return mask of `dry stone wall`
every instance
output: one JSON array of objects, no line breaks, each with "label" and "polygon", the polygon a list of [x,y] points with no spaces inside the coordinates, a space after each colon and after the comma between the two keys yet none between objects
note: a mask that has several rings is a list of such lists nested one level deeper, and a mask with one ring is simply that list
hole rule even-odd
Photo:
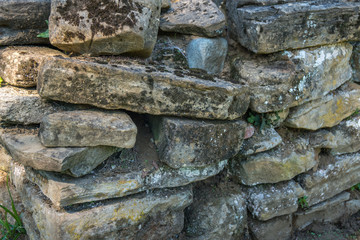
[{"label": "dry stone wall", "polygon": [[[13,191],[29,240],[102,239],[251,239],[258,240],[291,239],[294,233],[317,221],[336,222],[360,211],[360,199],[355,186],[360,186],[360,4],[354,0],[231,0],[223,1],[195,0],[191,1],[165,0],[6,0],[0,2],[0,178],[6,171],[15,187]],[[7,194],[6,188],[0,184],[0,197]],[[10,204],[2,197],[0,204]]]}]

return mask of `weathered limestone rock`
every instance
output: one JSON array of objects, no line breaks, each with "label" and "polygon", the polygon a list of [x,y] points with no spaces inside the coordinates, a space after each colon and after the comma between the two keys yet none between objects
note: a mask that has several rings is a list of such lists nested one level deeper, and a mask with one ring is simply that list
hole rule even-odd
[{"label": "weathered limestone rock", "polygon": [[220,74],[224,67],[224,64],[228,49],[228,45],[226,39],[222,38],[211,39],[209,38],[198,38],[191,41],[187,47],[186,54],[187,52],[187,57],[189,68],[202,69],[206,71],[210,74]]},{"label": "weathered limestone rock", "polygon": [[240,120],[228,122],[218,121],[205,121],[184,119],[169,117],[153,117],[151,121],[155,142],[158,148],[160,160],[173,168],[188,167],[202,167],[214,164],[222,160],[229,159],[239,152],[243,141],[246,124],[244,121]]},{"label": "weathered limestone rock", "polygon": [[248,106],[249,99],[247,87],[239,86],[219,79],[205,80],[185,75],[186,73],[179,70],[156,69],[155,67],[136,66],[135,63],[131,66],[124,65],[109,65],[92,62],[61,58],[53,58],[44,64],[40,73],[38,90],[41,97],[78,104],[88,104],[107,109],[122,109],[142,113],[185,116],[216,119],[235,119],[244,114]]},{"label": "weathered limestone rock", "polygon": [[155,44],[157,37],[161,6],[161,0],[151,0],[123,1],[113,0],[107,1],[85,0],[57,0],[52,2],[49,27],[51,44],[65,51],[94,55],[116,55],[127,52],[137,53],[146,56],[150,55]]},{"label": "weathered limestone rock", "polygon": [[303,229],[315,221],[324,222],[331,222],[336,220],[342,217],[346,212],[346,205],[345,201],[349,200],[350,196],[350,193],[344,192],[332,198],[318,204],[317,204],[306,210],[295,213],[295,228],[300,230]]},{"label": "weathered limestone rock", "polygon": [[349,62],[352,50],[352,45],[348,43],[338,44],[291,51],[286,51],[270,55],[260,56],[244,52],[232,62],[232,73],[234,81],[250,86],[251,98],[250,107],[253,111],[262,113],[267,112],[279,111],[293,107],[315,99],[321,98],[326,94],[339,87],[351,78],[352,72]]},{"label": "weathered limestone rock", "polygon": [[225,27],[226,20],[224,15],[218,7],[212,1],[202,0],[195,0],[191,1],[172,1],[171,10],[166,13],[161,17],[160,28],[162,31],[171,32],[176,32],[185,34],[200,35],[208,37],[213,37],[221,35]]},{"label": "weathered limestone rock", "polygon": [[0,2],[0,6],[1,10],[0,15],[0,46],[9,45],[30,44],[49,43],[48,39],[38,38],[37,35],[47,30],[47,25],[45,21],[49,18],[50,12],[50,0],[7,0]]},{"label": "weathered limestone rock", "polygon": [[44,116],[55,112],[67,110],[82,109],[89,107],[77,106],[71,106],[66,104],[62,104],[41,99],[36,90],[27,90],[9,86],[4,87],[0,87],[0,94],[1,98],[0,105],[0,122],[10,124],[20,124],[24,125],[39,124]]},{"label": "weathered limestone rock", "polygon": [[[279,1],[270,1],[279,5],[265,6],[244,6],[239,8],[238,1],[228,1],[227,6],[229,13],[229,27],[232,33],[243,46],[256,53],[271,53],[288,49],[295,49],[328,44],[352,40],[360,40],[360,27],[357,21],[360,15],[359,10],[360,3],[356,1],[336,0],[331,0],[317,1],[314,0],[310,1],[302,1],[290,2],[283,4]],[[283,34],[279,34],[279,29],[286,29]]]},{"label": "weathered limestone rock", "polygon": [[271,149],[279,145],[282,141],[282,139],[280,135],[276,132],[274,128],[269,127],[262,130],[256,129],[255,132],[253,136],[245,140],[241,147],[239,154],[247,156],[253,154],[266,151]]},{"label": "weathered limestone rock", "polygon": [[41,144],[39,139],[35,133],[27,133],[23,134],[14,132],[7,132],[3,130],[0,134],[0,141],[9,152],[13,159],[21,163],[26,166],[30,166],[36,169],[48,171],[62,172],[77,177],[84,175],[90,172],[119,149],[105,146],[84,148],[46,148]]},{"label": "weathered limestone rock", "polygon": [[352,43],[353,47],[353,50],[351,60],[351,64],[353,71],[353,75],[352,77],[354,82],[360,82],[360,42],[354,42]]},{"label": "weathered limestone rock", "polygon": [[8,47],[0,51],[0,75],[3,80],[9,84],[14,86],[23,87],[32,87],[36,86],[39,68],[39,65],[49,57],[54,56],[67,56],[61,52],[53,49],[42,47],[26,47],[22,46],[20,47]]},{"label": "weathered limestone rock", "polygon": [[331,154],[336,155],[347,153],[359,152],[360,148],[360,116],[357,116],[350,119],[342,121],[337,125],[331,128],[327,129],[322,129],[314,133],[311,133],[310,141],[312,146],[316,148],[329,148]]},{"label": "weathered limestone rock", "polygon": [[296,212],[298,208],[298,198],[305,196],[305,192],[299,184],[293,181],[288,182],[284,182],[273,185],[262,185],[256,186],[249,188],[248,193],[248,208],[254,217],[259,220],[264,221],[271,219],[275,217],[290,214]]},{"label": "weathered limestone rock", "polygon": [[247,156],[243,156],[240,154],[236,155],[232,160],[230,170],[233,176],[242,183],[246,185],[254,185],[264,183],[275,183],[291,179],[295,176],[299,174],[307,171],[314,167],[317,164],[315,151],[309,145],[309,140],[298,137],[295,139],[287,140],[283,139],[284,141],[277,147],[268,151]]},{"label": "weathered limestone rock", "polygon": [[360,108],[360,86],[351,82],[344,85],[335,91],[328,94],[324,97],[320,99],[314,100],[291,109],[288,117],[285,121],[285,125],[289,127],[307,129],[312,130],[316,130],[320,128],[333,127],[356,111],[356,109]]},{"label": "weathered limestone rock", "polygon": [[163,9],[170,8],[171,4],[171,0],[162,0],[161,7]]},{"label": "weathered limestone rock", "polygon": [[360,153],[354,153],[350,154],[346,154],[332,157],[331,155],[320,155],[320,161],[319,168],[315,171],[303,174],[298,179],[302,187],[306,190],[307,200],[309,207],[313,205],[330,198],[336,195],[360,182],[360,177],[359,173],[360,169]]},{"label": "weathered limestone rock", "polygon": [[83,111],[73,111],[56,113],[45,116],[42,121],[40,127],[39,136],[42,144],[47,147],[68,147],[105,146],[113,146],[121,148],[132,148],[135,144],[137,132],[137,128],[130,117],[125,112],[103,112],[96,110],[85,110]]},{"label": "weathered limestone rock", "polygon": [[292,232],[292,215],[287,215],[289,216],[283,216],[275,218],[272,219],[265,222],[259,221],[254,219],[250,219],[249,224],[249,229],[252,234],[252,235],[256,237],[256,239],[267,240],[275,240],[273,239],[282,240],[286,240],[290,239]]},{"label": "weathered limestone rock", "polygon": [[12,160],[11,156],[8,154],[4,147],[0,145],[0,172],[3,171],[8,172],[10,168],[10,163]]},{"label": "weathered limestone rock", "polygon": [[227,239],[229,240],[242,239],[247,222],[247,216],[246,203],[242,193],[229,188],[214,188],[213,185],[194,190],[194,199],[193,204],[188,207],[185,211],[185,225],[186,239],[198,240],[217,239]]},{"label": "weathered limestone rock", "polygon": [[289,109],[286,109],[275,112],[270,112],[265,114],[265,118],[269,121],[270,121],[271,125],[275,128],[280,127],[287,117],[290,111]]}]

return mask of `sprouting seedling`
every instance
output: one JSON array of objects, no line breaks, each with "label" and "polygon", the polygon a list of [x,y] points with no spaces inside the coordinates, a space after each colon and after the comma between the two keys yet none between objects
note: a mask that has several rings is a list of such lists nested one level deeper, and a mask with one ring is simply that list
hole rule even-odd
[{"label": "sprouting seedling", "polygon": [[308,198],[307,196],[304,196],[300,198],[299,197],[298,202],[299,206],[303,209],[309,208],[308,207],[307,197]]},{"label": "sprouting seedling", "polygon": [[[45,30],[47,31],[41,33],[36,36],[39,38],[49,38],[49,29]],[[49,25],[48,20],[45,20],[47,24],[48,25]]]}]

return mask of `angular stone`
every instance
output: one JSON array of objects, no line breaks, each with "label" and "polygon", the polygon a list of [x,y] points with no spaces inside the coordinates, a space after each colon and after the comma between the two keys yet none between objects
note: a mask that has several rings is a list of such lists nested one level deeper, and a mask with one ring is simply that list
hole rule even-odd
[{"label": "angular stone", "polygon": [[308,209],[294,214],[295,220],[294,227],[299,230],[303,229],[315,221],[322,222],[331,222],[340,218],[346,214],[345,205],[345,201],[349,200],[351,194],[347,192],[344,192],[332,198],[320,203],[315,205]]},{"label": "angular stone", "polygon": [[185,211],[185,225],[186,239],[198,240],[215,239],[229,239],[227,240],[243,239],[243,237],[247,223],[247,217],[246,202],[242,193],[238,191],[234,191],[234,189],[218,187],[215,190],[214,186],[207,186],[194,190],[194,199],[193,204],[188,207]]},{"label": "angular stone", "polygon": [[41,239],[65,240],[76,239],[107,239],[111,240],[120,239],[165,239],[170,236],[177,234],[183,229],[183,211],[192,201],[192,192],[190,187],[168,190],[160,190],[147,194],[145,193],[128,198],[116,199],[105,202],[89,203],[89,204],[63,210],[56,210],[48,203],[46,199],[34,185],[17,181],[23,183],[15,187],[20,190],[20,194],[26,210],[31,214],[36,225]]},{"label": "angular stone", "polygon": [[281,52],[269,55],[257,55],[244,52],[232,62],[232,74],[234,81],[238,82],[243,85],[247,85],[250,87],[251,97],[250,107],[253,111],[261,113],[268,112],[279,111],[293,107],[315,99],[321,98],[326,94],[339,87],[351,78],[352,72],[349,60],[351,56],[352,49],[352,45],[348,43],[339,43],[341,44],[330,45],[305,49]]},{"label": "angular stone", "polygon": [[171,4],[171,0],[162,0],[161,7],[163,9],[170,8]]},{"label": "angular stone", "polygon": [[10,168],[10,163],[12,160],[11,156],[8,153],[3,146],[0,145],[0,172],[3,171],[8,172]]},{"label": "angular stone", "polygon": [[89,107],[75,106],[71,106],[66,104],[62,104],[41,99],[36,90],[27,90],[9,86],[0,87],[0,122],[8,124],[20,124],[24,125],[39,124],[44,116],[55,112],[67,110],[82,109]]},{"label": "angular stone", "polygon": [[48,39],[38,38],[37,35],[47,30],[47,25],[45,21],[49,18],[50,12],[50,0],[8,0],[0,2],[0,6],[1,10],[0,15],[0,45],[7,45],[32,44],[49,43]]},{"label": "angular stone", "polygon": [[39,133],[40,140],[43,145],[47,147],[70,147],[105,146],[112,146],[122,148],[132,148],[135,144],[137,132],[137,128],[130,117],[125,112],[103,112],[95,110],[85,110],[83,111],[73,111],[56,113],[45,116],[41,123]]},{"label": "angular stone", "polygon": [[292,215],[287,215],[289,216],[283,216],[275,218],[272,219],[264,222],[255,220],[253,218],[249,223],[249,229],[253,236],[255,236],[255,239],[268,240],[286,240],[290,239],[292,232]]},{"label": "angular stone", "polygon": [[42,145],[36,133],[25,133],[7,132],[3,130],[0,134],[0,141],[9,152],[15,161],[22,163],[23,165],[32,167],[40,170],[62,172],[77,177],[84,175],[90,172],[110,156],[118,150],[117,148],[104,146],[83,148],[47,148]]},{"label": "angular stone", "polygon": [[[359,11],[360,3],[355,1],[337,0],[329,0],[319,1],[314,0],[303,2],[304,1],[289,2],[281,5],[279,1],[271,1],[280,4],[269,6],[244,6],[240,8],[236,5],[238,1],[228,1],[229,21],[229,27],[231,32],[243,46],[256,53],[270,53],[277,52],[282,50],[304,48],[314,46],[323,45],[352,40],[360,40],[360,27],[357,20],[360,15]],[[279,29],[286,29],[283,34],[279,34]]]},{"label": "angular stone", "polygon": [[207,38],[198,38],[191,41],[187,47],[186,54],[187,52],[187,57],[189,68],[202,69],[206,71],[210,74],[220,74],[224,67],[224,64],[228,49],[228,45],[226,39],[222,38],[211,39]]},{"label": "angular stone", "polygon": [[346,154],[337,156],[325,155],[320,155],[320,161],[318,169],[314,171],[300,175],[298,179],[301,185],[306,191],[308,205],[311,206],[330,198],[336,195],[360,182],[360,177],[359,173],[360,169],[360,153],[353,153],[351,154]]},{"label": "angular stone", "polygon": [[320,128],[332,127],[336,125],[356,111],[356,109],[360,108],[360,86],[351,82],[344,85],[335,91],[328,94],[323,98],[311,101],[291,109],[288,117],[285,121],[285,125],[289,127],[306,129],[311,130],[316,130]]},{"label": "angular stone", "polygon": [[149,56],[156,42],[161,8],[161,0],[140,0],[135,2],[122,0],[113,0],[100,2],[95,0],[58,0],[52,1],[51,8],[51,12],[49,25],[50,39],[51,44],[65,51],[94,55],[116,55],[127,52],[131,52],[145,56]]},{"label": "angular stone", "polygon": [[276,183],[282,181],[289,180],[299,174],[307,171],[317,165],[315,150],[309,147],[309,140],[298,137],[297,138],[288,140],[283,139],[283,142],[275,148],[267,151],[247,156],[243,156],[239,154],[232,159],[230,163],[230,170],[234,178],[246,185],[254,185],[264,183]]},{"label": "angular stone", "polygon": [[353,44],[352,42],[353,48],[353,50],[351,60],[351,64],[353,72],[353,76],[352,77],[354,82],[360,82],[360,42],[354,42]]},{"label": "angular stone", "polygon": [[247,156],[253,154],[266,151],[271,149],[279,145],[282,141],[282,139],[280,135],[276,132],[274,128],[269,127],[262,130],[256,129],[254,135],[251,137],[245,140],[241,147],[239,154]]},{"label": "angular stone", "polygon": [[266,221],[275,217],[284,215],[291,214],[297,211],[298,207],[298,198],[305,196],[305,192],[299,184],[293,181],[287,181],[289,182],[284,182],[273,185],[262,185],[256,186],[249,188],[248,193],[248,208],[252,214],[255,218],[262,221]]},{"label": "angular stone", "polygon": [[41,97],[78,104],[88,104],[107,109],[125,109],[131,111],[156,115],[173,115],[217,119],[235,119],[244,114],[248,106],[249,99],[247,87],[239,86],[219,79],[205,80],[186,75],[186,71],[159,69],[134,64],[130,66],[124,65],[109,65],[72,59],[54,58],[44,64],[40,73],[38,90]]},{"label": "angular stone", "polygon": [[195,0],[191,1],[172,1],[171,10],[166,13],[162,15],[160,25],[160,30],[167,32],[176,32],[186,34],[199,35],[207,37],[213,37],[221,35],[225,27],[226,20],[224,15],[218,7],[212,1],[202,0]]},{"label": "angular stone", "polygon": [[205,121],[184,119],[169,117],[152,117],[151,122],[154,135],[154,139],[158,149],[160,160],[173,168],[188,167],[202,167],[214,164],[222,160],[229,159],[239,152],[243,141],[246,124],[244,121],[240,120],[228,122],[218,121]]},{"label": "angular stone", "polygon": [[20,47],[8,47],[0,51],[0,75],[3,80],[9,84],[14,86],[23,87],[32,87],[36,86],[39,68],[39,65],[49,57],[54,56],[67,56],[61,52],[53,49],[42,47],[26,47],[22,46]]},{"label": "angular stone", "polygon": [[360,116],[357,116],[350,119],[342,121],[337,125],[331,128],[326,129],[322,129],[314,133],[311,133],[310,137],[311,145],[316,148],[326,148],[330,149],[330,153],[334,155],[341,155],[339,154],[358,152],[360,149]]},{"label": "angular stone", "polygon": [[290,111],[289,109],[286,109],[275,112],[270,112],[265,114],[265,117],[270,123],[274,128],[280,127],[287,117]]}]

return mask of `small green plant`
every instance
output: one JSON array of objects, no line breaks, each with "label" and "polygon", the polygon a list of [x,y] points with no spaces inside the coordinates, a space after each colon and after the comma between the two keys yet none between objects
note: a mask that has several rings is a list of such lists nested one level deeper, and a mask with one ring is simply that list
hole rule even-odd
[{"label": "small green plant", "polygon": [[306,196],[304,196],[298,199],[298,205],[303,209],[304,209],[308,208],[308,204],[307,199],[309,197]]},{"label": "small green plant", "polygon": [[[21,219],[15,207],[15,206],[10,190],[8,177],[6,183],[7,188],[11,201],[11,210],[2,205],[0,205],[0,206],[4,211],[4,218],[0,220],[0,228],[2,237],[1,240],[15,240],[23,234],[26,234],[26,230],[23,226]],[[11,224],[8,220],[8,215],[9,215],[15,219],[15,224]]]},{"label": "small green plant", "polygon": [[360,183],[359,183],[355,185],[350,188],[351,191],[359,190],[360,192]]},{"label": "small green plant", "polygon": [[260,127],[260,130],[262,130],[267,127],[270,127],[271,124],[269,120],[265,117],[264,113],[259,114],[259,113],[254,114],[251,112],[249,112],[249,118],[248,116],[247,121],[257,127]]},{"label": "small green plant", "polygon": [[[47,31],[41,33],[36,36],[39,38],[49,38],[49,29],[45,30]],[[45,20],[47,24],[48,26],[48,20]]]}]

